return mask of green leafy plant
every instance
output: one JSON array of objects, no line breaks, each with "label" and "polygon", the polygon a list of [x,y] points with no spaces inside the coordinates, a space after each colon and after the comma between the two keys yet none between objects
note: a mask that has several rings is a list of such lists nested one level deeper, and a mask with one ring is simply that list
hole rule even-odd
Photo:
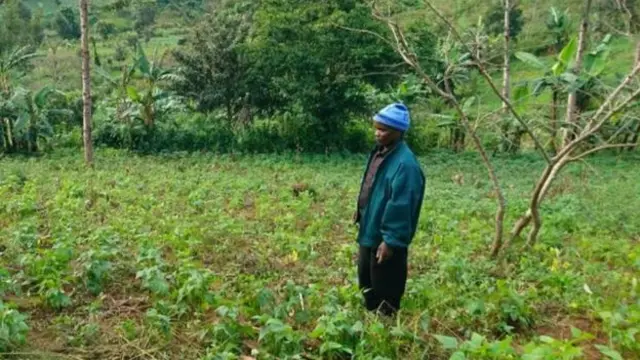
[{"label": "green leafy plant", "polygon": [[26,322],[27,317],[0,300],[0,351],[4,352],[8,352],[17,347],[25,343],[26,339],[26,335],[29,330],[29,328]]}]

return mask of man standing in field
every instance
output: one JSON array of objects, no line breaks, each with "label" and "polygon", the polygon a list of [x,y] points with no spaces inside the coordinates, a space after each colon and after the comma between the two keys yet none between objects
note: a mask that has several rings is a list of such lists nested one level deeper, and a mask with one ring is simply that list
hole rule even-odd
[{"label": "man standing in field", "polygon": [[355,220],[359,225],[358,239],[359,249],[358,274],[360,288],[363,292],[366,307],[370,311],[379,311],[385,315],[394,315],[399,309],[407,278],[407,268],[408,248],[415,234],[424,195],[425,183],[425,176],[415,156],[404,140],[404,136],[410,125],[409,111],[404,104],[391,104],[373,117],[377,145],[370,155],[359,195]]}]

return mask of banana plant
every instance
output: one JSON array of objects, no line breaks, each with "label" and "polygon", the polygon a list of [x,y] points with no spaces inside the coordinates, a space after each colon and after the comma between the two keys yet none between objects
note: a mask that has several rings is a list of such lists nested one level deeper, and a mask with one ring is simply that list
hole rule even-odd
[{"label": "banana plant", "polygon": [[11,91],[11,76],[14,71],[32,59],[40,56],[32,51],[30,47],[25,46],[9,52],[0,57],[0,95],[8,96]]},{"label": "banana plant", "polygon": [[[516,57],[521,61],[531,67],[542,71],[543,75],[533,81],[533,88],[531,92],[534,96],[538,96],[546,90],[550,90],[552,96],[550,114],[550,127],[552,152],[557,149],[556,139],[558,130],[558,108],[565,95],[571,92],[579,90],[580,94],[585,94],[594,89],[595,80],[600,76],[605,69],[610,52],[609,47],[611,36],[607,35],[596,49],[587,53],[585,56],[582,71],[576,74],[573,70],[577,49],[577,39],[573,38],[567,43],[557,56],[554,63],[550,66],[533,54],[525,52],[516,52]],[[521,97],[527,96],[529,92],[528,84],[524,84],[518,91]],[[584,109],[588,100],[583,98],[579,102],[583,105],[579,106]]]},{"label": "banana plant", "polygon": [[555,49],[556,53],[559,53],[569,40],[570,26],[569,15],[567,10],[562,12],[558,11],[555,7],[551,7],[549,16],[545,24],[548,31],[552,34],[554,40],[553,46]]},{"label": "banana plant", "polygon": [[[136,58],[133,64],[125,68],[119,78],[115,79],[111,77],[102,70],[99,71],[111,84],[115,88],[119,99],[118,106],[118,110],[119,117],[129,119],[136,118],[142,120],[147,128],[153,128],[157,117],[169,109],[169,105],[176,106],[176,99],[172,97],[170,93],[158,87],[161,81],[174,81],[180,78],[170,70],[161,68],[162,59],[158,62],[148,59],[142,47],[138,43],[136,54]],[[139,87],[134,86],[135,82]]]},{"label": "banana plant", "polygon": [[20,88],[16,90],[12,97],[3,105],[5,119],[8,119],[12,124],[6,127],[10,131],[8,138],[5,133],[5,147],[11,146],[18,150],[26,149],[30,153],[38,151],[42,145],[47,143],[54,133],[53,128],[48,119],[61,116],[72,116],[72,111],[65,109],[53,109],[49,107],[49,100],[51,96],[64,96],[64,94],[50,87],[45,87],[34,93],[31,91]]},{"label": "banana plant", "polygon": [[96,72],[107,81],[107,87],[106,92],[114,95],[108,98],[108,102],[115,101],[115,117],[119,120],[125,122],[129,122],[129,115],[131,104],[128,97],[128,89],[135,73],[137,66],[137,61],[131,64],[123,66],[122,70],[117,77],[114,77],[101,67],[96,67]]}]

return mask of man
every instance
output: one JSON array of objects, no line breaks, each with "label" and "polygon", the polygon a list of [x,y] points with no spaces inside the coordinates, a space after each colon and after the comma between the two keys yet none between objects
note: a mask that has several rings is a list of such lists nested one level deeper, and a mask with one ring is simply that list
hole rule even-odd
[{"label": "man", "polygon": [[407,278],[407,264],[408,248],[415,234],[424,195],[425,176],[415,156],[404,141],[404,136],[410,125],[409,111],[405,105],[397,103],[388,106],[373,117],[377,145],[369,158],[367,168],[362,181],[355,219],[359,226],[358,238],[359,248],[358,275],[360,288],[363,292],[366,306],[369,311],[379,311],[385,315],[394,315],[399,309]]}]

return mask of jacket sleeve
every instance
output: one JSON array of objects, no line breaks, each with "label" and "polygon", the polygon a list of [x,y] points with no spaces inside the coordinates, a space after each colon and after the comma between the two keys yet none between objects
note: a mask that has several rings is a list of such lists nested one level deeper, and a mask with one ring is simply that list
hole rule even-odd
[{"label": "jacket sleeve", "polygon": [[415,166],[411,166],[401,165],[391,183],[390,196],[383,212],[381,227],[381,231],[384,242],[391,247],[407,247],[410,243],[415,233],[418,218],[420,214],[421,207],[424,194],[424,185],[425,179],[419,167]]}]

